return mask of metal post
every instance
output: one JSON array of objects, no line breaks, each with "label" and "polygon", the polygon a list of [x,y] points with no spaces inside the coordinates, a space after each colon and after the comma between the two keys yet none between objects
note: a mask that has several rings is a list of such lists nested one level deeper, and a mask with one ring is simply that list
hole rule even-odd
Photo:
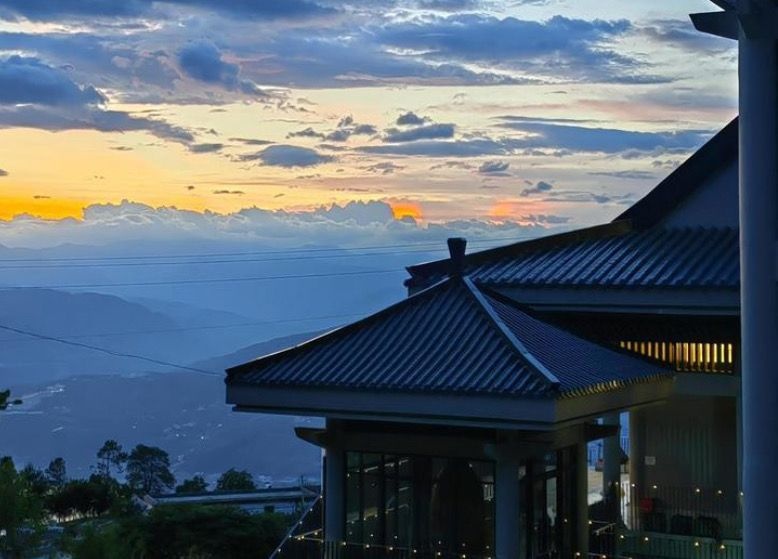
[{"label": "metal post", "polygon": [[608,512],[608,521],[614,523],[613,537],[614,549],[614,555],[618,556],[618,547],[621,522],[621,465],[622,451],[620,441],[620,413],[614,413],[603,416],[602,421],[604,425],[616,426],[619,428],[614,436],[606,437],[603,441],[603,496]]},{"label": "metal post", "polygon": [[620,415],[617,412],[603,417],[602,424],[606,425],[619,427],[619,429],[615,435],[603,439],[603,494],[606,499],[618,499],[621,479],[621,464],[622,450],[620,444]]},{"label": "metal post", "polygon": [[496,521],[495,532],[496,559],[515,559],[519,556],[520,548],[520,539],[519,534],[521,505],[520,501],[519,468],[518,461],[507,457],[499,456],[496,462],[495,512]]},{"label": "metal post", "polygon": [[344,540],[345,518],[345,453],[342,449],[335,447],[327,447],[325,457],[324,510],[324,521],[325,541],[330,542],[340,542]]},{"label": "metal post", "polygon": [[587,446],[586,442],[578,442],[575,447],[576,454],[575,458],[576,480],[575,478],[576,498],[576,541],[575,550],[582,557],[587,557],[589,549],[588,478],[588,461]]},{"label": "metal post", "polygon": [[757,559],[774,556],[778,547],[778,501],[773,487],[778,456],[778,445],[775,438],[778,426],[778,300],[776,296],[778,219],[777,189],[778,185],[778,64],[775,32],[778,21],[772,8],[772,17],[761,18],[755,13],[755,29],[741,28],[739,40],[740,134],[740,236],[742,355],[743,365],[742,388],[743,431],[744,542],[746,559]]}]

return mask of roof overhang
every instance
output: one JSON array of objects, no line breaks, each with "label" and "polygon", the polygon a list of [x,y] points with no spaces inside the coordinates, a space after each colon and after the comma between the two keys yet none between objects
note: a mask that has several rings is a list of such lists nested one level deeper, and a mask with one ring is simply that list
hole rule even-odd
[{"label": "roof overhang", "polygon": [[623,289],[587,287],[574,288],[526,287],[515,287],[485,284],[491,289],[513,300],[538,310],[549,311],[601,312],[684,315],[714,315],[718,316],[739,315],[740,310],[739,291],[734,289]]},{"label": "roof overhang", "polygon": [[632,384],[617,389],[573,397],[547,398],[521,398],[487,395],[432,393],[412,393],[284,387],[259,387],[254,385],[233,383],[227,385],[227,403],[234,405],[236,411],[312,416],[342,419],[509,429],[538,430],[550,430],[592,419],[607,413],[660,402],[672,394],[674,381],[670,376]]}]

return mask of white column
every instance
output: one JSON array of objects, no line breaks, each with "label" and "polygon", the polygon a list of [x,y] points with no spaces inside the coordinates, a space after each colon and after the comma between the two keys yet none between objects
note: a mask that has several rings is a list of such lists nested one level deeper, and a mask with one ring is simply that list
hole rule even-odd
[{"label": "white column", "polygon": [[499,457],[496,463],[495,482],[495,536],[496,559],[516,559],[519,555],[520,537],[519,539],[520,522],[521,500],[519,480],[519,466],[517,460],[503,457]]},{"label": "white column", "polygon": [[576,490],[576,538],[575,551],[581,554],[582,557],[587,557],[589,546],[589,526],[588,503],[588,463],[587,442],[580,442],[576,444],[576,458],[575,456],[576,478],[575,482]]},{"label": "white column", "polygon": [[324,505],[324,522],[325,540],[331,542],[338,542],[344,540],[345,514],[345,453],[342,449],[335,447],[327,447],[325,453]]},{"label": "white column", "polygon": [[740,93],[740,230],[742,351],[743,367],[742,384],[743,438],[744,536],[745,558],[752,559],[775,556],[778,545],[778,500],[774,489],[778,450],[775,437],[778,427],[778,302],[776,295],[778,219],[777,189],[778,185],[778,63],[775,34],[778,23],[773,2],[740,0],[738,8],[743,12],[753,11],[746,27],[740,31],[739,77]]}]

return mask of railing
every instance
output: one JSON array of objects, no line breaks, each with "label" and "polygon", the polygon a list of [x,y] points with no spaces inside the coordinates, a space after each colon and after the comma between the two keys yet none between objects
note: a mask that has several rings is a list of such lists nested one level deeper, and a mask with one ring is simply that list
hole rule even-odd
[{"label": "railing", "polygon": [[724,539],[740,539],[742,535],[742,500],[740,495],[714,488],[694,487],[670,487],[653,485],[643,489],[628,486],[627,499],[622,500],[622,517],[627,528],[634,531],[672,534],[682,536],[693,536],[710,538],[718,541]]}]

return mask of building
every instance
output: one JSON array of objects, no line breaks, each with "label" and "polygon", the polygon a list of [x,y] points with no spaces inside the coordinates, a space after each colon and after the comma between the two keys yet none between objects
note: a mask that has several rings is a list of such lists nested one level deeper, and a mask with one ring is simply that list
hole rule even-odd
[{"label": "building", "polygon": [[[611,223],[466,255],[464,240],[451,239],[449,259],[409,267],[408,298],[371,316],[303,344],[228,370],[227,399],[238,410],[326,417],[326,429],[298,429],[298,436],[325,449],[323,525],[295,535],[280,552],[289,556],[363,557],[566,558],[596,553],[596,557],[742,557],[738,204],[738,124],[734,120],[653,190]],[[602,438],[606,451],[600,503],[588,503],[586,444]],[[620,476],[619,415],[629,415],[629,478],[625,484]]]}]

